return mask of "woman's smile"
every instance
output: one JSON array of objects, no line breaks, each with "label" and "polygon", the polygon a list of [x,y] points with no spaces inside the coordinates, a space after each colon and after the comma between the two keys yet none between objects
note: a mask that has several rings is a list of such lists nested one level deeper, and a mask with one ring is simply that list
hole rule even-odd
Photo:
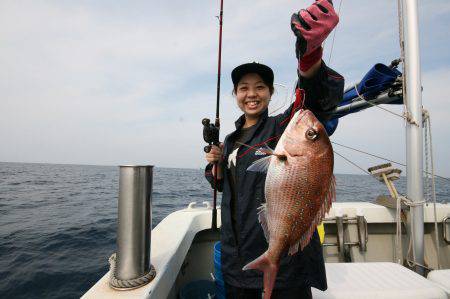
[{"label": "woman's smile", "polygon": [[260,101],[258,100],[250,100],[245,102],[246,107],[251,110],[257,109],[260,104]]}]

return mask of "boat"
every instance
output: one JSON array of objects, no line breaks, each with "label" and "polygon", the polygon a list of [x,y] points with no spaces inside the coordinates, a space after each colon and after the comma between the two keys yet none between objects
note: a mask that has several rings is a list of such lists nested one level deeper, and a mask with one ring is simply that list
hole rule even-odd
[{"label": "boat", "polygon": [[[423,200],[423,131],[418,33],[418,23],[417,0],[401,0],[403,24],[409,29],[402,32],[405,43],[405,51],[402,58],[404,69],[403,84],[393,92],[385,91],[375,96],[371,103],[359,94],[359,89],[355,87],[358,99],[350,102],[347,106],[338,108],[336,113],[352,108],[361,109],[382,103],[393,102],[406,95],[408,106],[406,118],[407,194],[403,196],[398,194],[393,183],[400,173],[389,164],[381,165],[369,169],[371,174],[385,183],[391,193],[390,197],[378,197],[380,204],[363,202],[335,202],[324,220],[324,233],[323,247],[329,289],[323,292],[313,288],[313,298],[450,298],[450,204],[428,203]],[[161,221],[150,233],[148,222],[148,206],[129,215],[132,204],[121,206],[120,200],[127,194],[148,194],[150,190],[143,190],[141,185],[135,186],[139,181],[146,183],[151,175],[151,167],[134,167],[126,166],[121,169],[121,193],[119,197],[118,262],[122,257],[122,265],[116,264],[115,256],[111,259],[112,267],[82,298],[183,298],[183,291],[195,282],[220,281],[215,263],[220,231],[211,225],[213,207],[209,202],[191,203],[184,209],[174,212]],[[123,273],[121,280],[133,280],[129,273],[145,274],[146,281],[139,285],[118,285],[110,282],[117,277],[116,265]],[[126,227],[136,229],[138,222],[143,223],[139,232],[124,233]],[[221,298],[212,291],[205,294],[203,298]],[[221,228],[220,213],[217,213],[217,227]],[[138,271],[142,265],[146,265],[145,271]],[[133,265],[137,260],[140,265]]]},{"label": "boat", "polygon": [[[335,202],[326,217],[324,251],[329,289],[325,292],[313,289],[313,298],[446,298],[450,293],[447,288],[447,294],[432,282],[408,269],[393,262],[395,253],[394,249],[396,220],[394,211],[378,204],[359,202]],[[126,291],[117,291],[109,286],[110,274],[106,273],[82,298],[178,298],[179,291],[190,282],[201,280],[211,280],[211,273],[214,273],[214,244],[220,239],[219,232],[211,229],[211,207],[208,201],[200,204],[192,203],[185,209],[174,212],[162,220],[151,232],[151,262],[156,270],[156,275],[152,282],[140,288]],[[425,259],[430,268],[437,269],[437,258],[434,237],[434,226],[433,207],[425,207],[424,220]],[[450,269],[450,246],[444,239],[440,229],[440,257],[442,269]],[[438,219],[443,219],[450,215],[450,204],[437,204]],[[357,216],[365,218],[364,231],[362,241],[358,229]],[[402,237],[402,243],[408,245],[407,237],[405,233]],[[450,221],[447,221],[447,239],[449,235]],[[407,246],[404,246],[404,256],[407,252]],[[220,227],[220,215],[217,223]]]}]

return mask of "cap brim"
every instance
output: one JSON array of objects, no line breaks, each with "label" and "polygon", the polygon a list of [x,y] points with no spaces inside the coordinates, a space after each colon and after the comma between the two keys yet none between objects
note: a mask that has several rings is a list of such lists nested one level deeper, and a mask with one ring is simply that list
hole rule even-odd
[{"label": "cap brim", "polygon": [[233,85],[237,85],[244,75],[251,73],[255,73],[261,76],[265,83],[269,85],[273,85],[274,77],[274,76],[273,72],[271,68],[263,64],[252,62],[254,63],[248,63],[240,65],[233,70],[231,74]]}]

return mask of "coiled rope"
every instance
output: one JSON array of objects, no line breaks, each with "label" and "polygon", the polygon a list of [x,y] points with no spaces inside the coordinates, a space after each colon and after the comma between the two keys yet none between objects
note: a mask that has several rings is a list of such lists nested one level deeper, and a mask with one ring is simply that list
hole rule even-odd
[{"label": "coiled rope", "polygon": [[110,278],[109,285],[113,288],[119,290],[128,290],[138,288],[152,281],[156,275],[156,271],[152,264],[149,272],[142,276],[134,279],[123,280],[116,278],[115,274],[116,266],[116,253],[113,253],[109,259],[110,269]]}]

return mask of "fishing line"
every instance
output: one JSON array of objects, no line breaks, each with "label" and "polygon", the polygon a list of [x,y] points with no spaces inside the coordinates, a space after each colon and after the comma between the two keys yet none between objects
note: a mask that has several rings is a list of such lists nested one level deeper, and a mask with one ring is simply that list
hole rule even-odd
[{"label": "fishing line", "polygon": [[[337,30],[338,27],[336,27],[333,34],[332,43],[329,57],[328,61],[328,65],[330,65],[332,54],[334,47],[335,38]],[[338,8],[338,16],[340,16],[341,7],[343,0],[341,0]]]},{"label": "fishing line", "polygon": [[[359,152],[370,156],[384,160],[399,165],[406,167],[406,164],[398,162],[395,161],[384,157],[369,153],[362,150],[358,149],[348,146],[332,141],[330,142],[332,143],[345,148]],[[440,178],[444,180],[450,181],[450,179],[436,174],[433,174],[429,172],[423,171],[424,173],[428,174],[432,174],[432,176]]]},{"label": "fishing line", "polygon": [[[351,161],[351,160],[340,154],[333,149],[333,152],[342,158],[346,161],[359,169],[374,179],[379,183],[381,182],[377,179],[377,178],[367,171],[355,163]],[[400,195],[403,196],[405,195]]]},{"label": "fishing line", "polygon": [[331,141],[331,143],[335,144],[342,147],[356,151],[367,155],[381,159],[387,161],[403,166],[407,166],[405,164],[394,161],[387,158],[382,157],[377,155],[366,152],[358,149],[347,146],[336,142]]},{"label": "fishing line", "polygon": [[333,150],[333,152],[345,160],[349,163],[363,171],[366,175],[367,174],[371,176],[371,174],[367,171],[355,163],[351,161],[351,160],[338,153],[337,151]]},{"label": "fishing line", "polygon": [[[278,111],[285,107],[288,102],[290,97],[289,96],[287,86],[283,84],[278,83],[274,83],[274,85],[279,86],[283,88],[285,92],[285,95],[283,103],[278,107],[273,110],[273,111],[269,113],[269,115],[273,115]],[[274,91],[277,92],[277,90]],[[269,100],[272,101],[272,99]]]}]

